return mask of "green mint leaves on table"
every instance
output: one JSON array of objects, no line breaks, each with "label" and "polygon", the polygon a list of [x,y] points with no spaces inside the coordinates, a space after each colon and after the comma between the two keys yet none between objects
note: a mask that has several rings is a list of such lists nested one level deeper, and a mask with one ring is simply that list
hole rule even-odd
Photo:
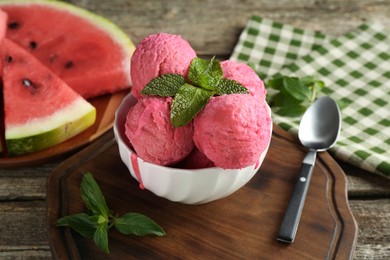
[{"label": "green mint leaves on table", "polygon": [[155,95],[165,97],[174,97],[172,102],[170,118],[174,127],[179,127],[188,124],[203,108],[212,96],[219,95],[238,93],[243,94],[249,94],[249,91],[242,85],[236,81],[223,78],[223,72],[220,63],[214,57],[210,60],[206,60],[196,57],[191,62],[188,73],[188,81],[182,76],[178,74],[165,74],[152,79],[141,92],[141,94],[148,95]]},{"label": "green mint leaves on table", "polygon": [[302,115],[306,110],[315,100],[318,94],[324,86],[324,82],[317,79],[317,78],[310,76],[306,76],[301,78],[278,75],[268,81],[268,87],[277,91],[277,93],[268,100],[270,105],[276,113],[282,116],[288,116],[293,117]]},{"label": "green mint leaves on table", "polygon": [[109,253],[108,240],[108,231],[113,225],[121,234],[132,234],[140,236],[149,235],[151,234],[159,236],[164,236],[165,234],[164,230],[150,218],[144,215],[137,213],[127,213],[121,216],[114,215],[109,209],[107,205],[104,197],[98,185],[94,179],[91,173],[85,173],[81,182],[81,196],[85,204],[89,211],[89,213],[81,213],[63,217],[57,220],[56,225],[70,227],[84,237],[92,238],[100,249],[106,253]]}]

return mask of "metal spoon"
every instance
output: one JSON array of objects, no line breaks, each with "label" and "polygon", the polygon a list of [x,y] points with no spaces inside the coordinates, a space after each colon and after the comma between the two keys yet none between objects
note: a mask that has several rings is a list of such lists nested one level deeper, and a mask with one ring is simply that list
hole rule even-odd
[{"label": "metal spoon", "polygon": [[283,219],[280,228],[277,240],[287,243],[292,243],[295,238],[308,188],[316,158],[316,153],[320,151],[324,151],[330,148],[336,143],[341,127],[341,118],[340,111],[334,100],[328,97],[323,97],[316,100],[307,110],[303,116],[299,128],[298,135],[301,142],[305,147],[309,148],[309,150],[303,161],[299,176],[292,194]]}]

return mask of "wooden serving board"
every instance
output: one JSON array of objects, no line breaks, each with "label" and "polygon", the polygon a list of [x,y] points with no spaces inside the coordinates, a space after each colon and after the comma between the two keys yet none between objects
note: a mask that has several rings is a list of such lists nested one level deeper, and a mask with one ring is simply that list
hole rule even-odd
[{"label": "wooden serving board", "polygon": [[[169,201],[159,197],[148,191],[139,189],[137,181],[133,179],[120,159],[117,147],[111,131],[89,146],[63,163],[49,176],[47,202],[50,245],[53,255],[57,259],[200,259],[352,259],[357,238],[357,226],[348,205],[345,174],[328,153],[319,153],[295,242],[290,245],[276,241],[276,235],[301,165],[305,152],[297,140],[279,128],[275,127],[270,148],[266,158],[258,173],[248,184],[228,197],[202,205],[186,205]],[[110,254],[106,255],[96,247],[93,241],[82,237],[68,228],[55,227],[55,221],[62,216],[85,211],[80,195],[80,182],[84,172],[91,172],[100,186],[110,208],[120,214],[132,211],[144,214],[155,220],[167,232],[165,237],[148,236],[144,237],[126,236],[112,229],[109,235]]]}]

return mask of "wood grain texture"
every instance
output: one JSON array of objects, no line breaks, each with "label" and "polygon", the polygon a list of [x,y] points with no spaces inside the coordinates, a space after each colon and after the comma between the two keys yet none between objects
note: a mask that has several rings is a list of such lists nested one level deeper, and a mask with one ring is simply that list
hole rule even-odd
[{"label": "wood grain texture", "polygon": [[[94,258],[103,257],[92,241],[83,238],[67,229],[60,229],[54,225],[56,219],[62,216],[83,212],[85,208],[80,197],[79,185],[84,172],[91,172],[101,187],[112,210],[121,214],[130,211],[141,212],[151,217],[164,227],[167,233],[164,238],[148,237],[126,237],[114,231],[110,234],[111,244],[111,252],[108,257],[112,259],[149,257],[154,258],[165,257],[182,258],[235,259],[239,258],[250,259],[261,257],[268,259],[279,258],[302,259],[332,258],[351,259],[356,243],[357,227],[348,206],[346,195],[346,181],[343,171],[327,153],[320,153],[313,175],[296,240],[291,246],[276,241],[276,235],[294,183],[299,172],[300,163],[305,153],[299,144],[294,142],[286,132],[275,128],[269,152],[260,170],[248,184],[232,195],[220,200],[202,205],[192,206],[172,202],[154,195],[148,191],[138,189],[138,183],[130,177],[127,169],[120,160],[115,141],[103,139],[61,164],[51,175],[48,182],[48,215],[50,239],[54,255],[62,258],[69,254],[70,258]],[[311,248],[306,248],[309,243]]]},{"label": "wood grain texture", "polygon": [[119,25],[136,43],[149,34],[160,32],[179,34],[189,41],[199,55],[208,54],[226,56],[230,55],[245,24],[251,15],[258,15],[303,28],[319,30],[331,35],[339,35],[354,28],[359,24],[368,21],[380,21],[390,26],[389,20],[390,6],[386,0],[379,1],[359,0],[335,0],[329,1],[323,0],[313,1],[291,0],[274,1],[270,0],[190,0],[182,1],[178,0],[162,1],[140,0],[125,1],[121,0],[99,1],[69,0],[69,2],[80,6],[109,18]]},{"label": "wood grain texture", "polygon": [[[0,221],[2,224],[0,242],[2,248],[9,246],[16,245],[23,246],[29,246],[33,240],[35,245],[46,246],[47,244],[48,236],[46,231],[45,214],[45,201],[35,201],[33,202],[9,202],[0,204]],[[18,219],[17,223],[13,222]]]},{"label": "wood grain texture", "polygon": [[2,177],[1,180],[3,184],[0,184],[0,201],[11,200],[35,200],[44,198],[46,195],[46,186],[45,188],[46,177],[29,177],[31,178],[23,177]]},{"label": "wood grain texture", "polygon": [[389,223],[390,215],[390,199],[378,199],[374,200],[354,200],[350,201],[350,206],[355,218],[358,223],[363,223],[363,225],[359,225],[359,234],[358,241],[361,246],[357,247],[355,254],[355,259],[365,259],[369,258],[376,259],[389,259],[390,251],[390,221]]},{"label": "wood grain texture", "polygon": [[[52,259],[52,255],[50,251],[49,242],[47,237],[48,229],[46,223],[46,206],[44,202],[33,203],[34,207],[28,207],[25,202],[16,202],[11,205],[0,204],[0,232],[11,230],[15,232],[6,231],[0,238],[0,259],[25,259],[27,256],[33,259]],[[352,212],[358,224],[358,243],[354,253],[353,259],[388,259],[390,247],[389,240],[390,229],[388,224],[390,216],[389,199],[371,201],[363,200],[353,200],[349,202]],[[34,226],[40,228],[38,235],[32,235],[36,230]],[[19,240],[25,241],[23,246],[19,244]],[[18,232],[23,229],[27,232]],[[31,215],[37,215],[33,219]],[[34,225],[30,222],[34,219]],[[10,211],[14,212],[11,215]]]}]

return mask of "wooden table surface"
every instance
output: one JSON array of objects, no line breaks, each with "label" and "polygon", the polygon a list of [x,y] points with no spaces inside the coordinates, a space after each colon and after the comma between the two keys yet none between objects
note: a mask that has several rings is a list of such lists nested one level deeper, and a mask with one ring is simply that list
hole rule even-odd
[{"label": "wooden table surface", "polygon": [[[373,1],[369,0],[320,0],[316,1],[294,0],[221,0],[217,1],[207,0],[172,0],[168,1],[134,0],[107,0],[103,1],[81,0],[67,1],[107,17],[120,26],[131,38],[136,43],[149,34],[160,32],[179,34],[190,42],[200,56],[216,56],[222,60],[229,57],[247,20],[252,15],[257,15],[304,28],[319,30],[330,35],[337,36],[354,28],[363,22],[378,21],[390,27],[390,0]],[[61,161],[60,160],[33,167],[8,169],[0,169],[0,259],[52,259],[49,244],[46,219],[46,181],[48,176]],[[350,207],[359,227],[357,245],[353,259],[390,259],[390,180],[368,173],[345,164],[340,163],[348,178],[348,195]]]}]

